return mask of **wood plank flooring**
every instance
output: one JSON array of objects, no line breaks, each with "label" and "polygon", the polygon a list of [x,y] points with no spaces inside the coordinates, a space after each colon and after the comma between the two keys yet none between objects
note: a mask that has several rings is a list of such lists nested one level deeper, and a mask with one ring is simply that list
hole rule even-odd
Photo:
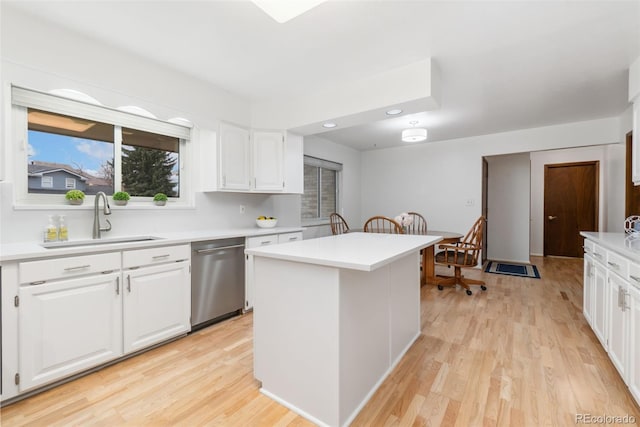
[{"label": "wood plank flooring", "polygon": [[[620,416],[632,415],[640,425],[640,411],[582,315],[582,259],[533,258],[543,279],[531,279],[483,273],[479,271],[464,272],[469,276],[487,281],[488,291],[475,290],[469,297],[460,289],[438,290],[432,287],[422,288],[422,335],[354,421],[353,426],[576,426],[576,414]],[[0,420],[3,427],[19,426],[308,426],[312,424],[259,393],[259,385],[252,377],[252,318],[251,314],[226,321],[159,348],[1,409]],[[447,273],[447,269],[438,267],[437,273]]]}]

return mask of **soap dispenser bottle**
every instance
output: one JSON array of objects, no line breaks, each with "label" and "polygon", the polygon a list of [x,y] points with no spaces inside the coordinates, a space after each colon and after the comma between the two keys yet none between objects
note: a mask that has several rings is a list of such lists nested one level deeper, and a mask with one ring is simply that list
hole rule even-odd
[{"label": "soap dispenser bottle", "polygon": [[58,240],[63,241],[67,241],[68,239],[68,229],[64,215],[60,215],[58,225]]},{"label": "soap dispenser bottle", "polygon": [[48,223],[45,229],[44,236],[44,241],[47,242],[54,242],[57,240],[58,236],[58,229],[53,220],[53,216],[49,216],[48,219]]}]

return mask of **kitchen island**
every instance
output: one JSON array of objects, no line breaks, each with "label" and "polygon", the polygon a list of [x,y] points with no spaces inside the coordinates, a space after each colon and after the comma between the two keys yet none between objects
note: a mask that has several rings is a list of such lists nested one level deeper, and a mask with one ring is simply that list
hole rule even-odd
[{"label": "kitchen island", "polygon": [[351,422],[420,334],[420,250],[443,240],[438,236],[398,235],[370,233],[348,233],[286,244],[246,250],[247,254],[254,256],[255,298],[254,305],[254,377],[262,383],[261,392],[319,425],[342,426]]}]

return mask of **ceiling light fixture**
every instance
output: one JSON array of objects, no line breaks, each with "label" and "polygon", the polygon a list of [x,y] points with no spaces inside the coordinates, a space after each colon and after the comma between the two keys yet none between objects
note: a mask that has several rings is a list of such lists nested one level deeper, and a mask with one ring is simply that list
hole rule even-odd
[{"label": "ceiling light fixture", "polygon": [[418,142],[423,141],[427,139],[427,130],[423,128],[416,128],[415,126],[419,121],[411,121],[410,124],[414,127],[406,129],[402,131],[402,142]]},{"label": "ceiling light fixture", "polygon": [[252,0],[252,2],[279,23],[284,23],[289,20],[306,12],[327,0],[287,0]]},{"label": "ceiling light fixture", "polygon": [[337,127],[337,124],[332,122],[328,122],[321,125],[325,128],[333,128]]},{"label": "ceiling light fixture", "polygon": [[399,109],[393,109],[386,111],[386,114],[389,115],[397,115],[403,112],[403,110]]}]

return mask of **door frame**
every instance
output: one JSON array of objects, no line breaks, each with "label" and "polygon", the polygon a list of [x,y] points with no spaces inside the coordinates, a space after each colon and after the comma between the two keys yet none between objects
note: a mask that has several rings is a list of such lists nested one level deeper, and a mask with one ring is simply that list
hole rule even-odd
[{"label": "door frame", "polygon": [[552,168],[594,165],[595,167],[595,175],[596,179],[594,191],[595,193],[595,232],[599,231],[599,219],[600,201],[599,197],[600,187],[600,160],[589,160],[591,161],[568,162],[564,163],[544,164],[543,187],[543,215],[542,219],[543,229],[543,256],[547,257],[547,236],[546,231],[547,225],[545,214],[546,216],[546,190],[548,170]]}]

